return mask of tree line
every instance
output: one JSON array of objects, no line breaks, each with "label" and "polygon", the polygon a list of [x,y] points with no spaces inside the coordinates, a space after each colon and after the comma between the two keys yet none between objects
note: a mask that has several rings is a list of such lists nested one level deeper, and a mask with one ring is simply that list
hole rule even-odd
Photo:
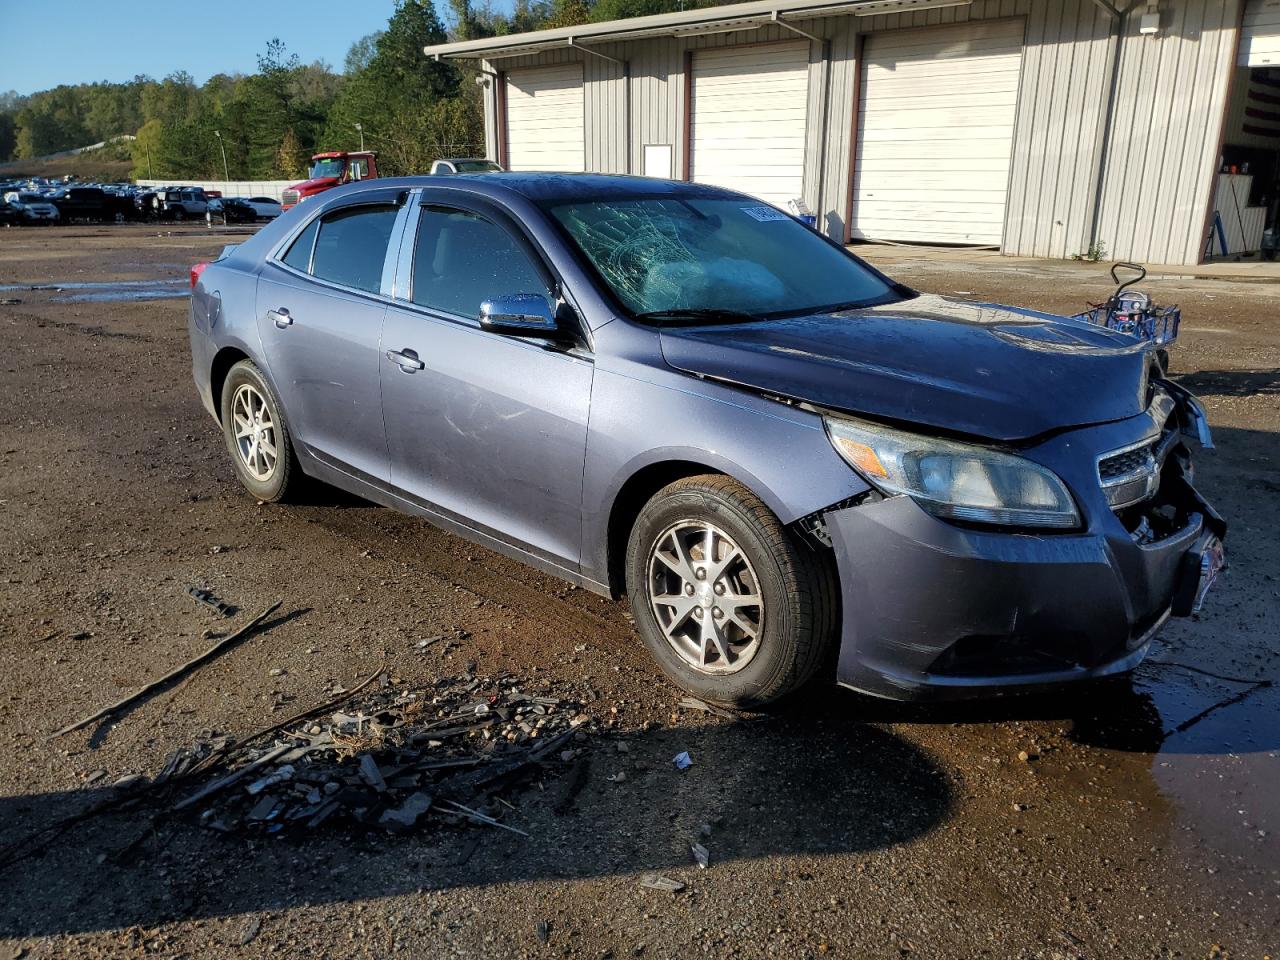
[{"label": "tree line", "polygon": [[496,10],[489,0],[446,0],[447,28],[430,0],[398,0],[385,30],[355,41],[340,72],[325,62],[302,63],[278,38],[267,43],[253,74],[219,73],[200,85],[182,70],[158,80],[140,75],[127,82],[66,85],[32,94],[0,93],[0,161],[31,159],[131,134],[136,138],[127,142],[134,178],[165,179],[257,179],[301,179],[312,152],[358,148],[362,131],[366,148],[378,150],[380,170],[389,176],[424,172],[438,156],[484,155],[482,91],[473,81],[477,69],[468,62],[436,62],[423,56],[422,47],[455,39],[471,39],[715,5],[709,0],[516,0],[511,13]]}]

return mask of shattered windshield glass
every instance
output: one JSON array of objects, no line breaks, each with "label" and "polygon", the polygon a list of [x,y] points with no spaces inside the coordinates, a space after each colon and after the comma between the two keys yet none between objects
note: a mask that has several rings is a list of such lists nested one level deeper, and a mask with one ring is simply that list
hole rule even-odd
[{"label": "shattered windshield glass", "polygon": [[900,298],[889,283],[794,219],[771,206],[745,198],[666,197],[556,202],[547,207],[623,306],[639,319],[667,319],[678,315],[689,322],[752,319],[881,303]]}]

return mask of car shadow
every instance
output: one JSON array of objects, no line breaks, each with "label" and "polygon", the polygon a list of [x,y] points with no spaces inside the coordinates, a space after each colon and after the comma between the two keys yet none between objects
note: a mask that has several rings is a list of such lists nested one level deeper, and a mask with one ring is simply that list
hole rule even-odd
[{"label": "car shadow", "polygon": [[[41,851],[1,870],[8,893],[0,905],[0,937],[30,937],[163,924],[174,921],[387,896],[422,890],[599,877],[657,873],[692,882],[699,874],[689,851],[694,840],[708,847],[712,870],[725,863],[768,857],[810,858],[877,850],[911,842],[945,820],[954,800],[950,781],[924,751],[882,727],[850,720],[850,694],[830,688],[776,715],[733,722],[709,717],[703,725],[660,728],[635,735],[593,735],[582,758],[546,771],[543,781],[511,794],[507,821],[530,835],[527,839],[504,831],[439,824],[402,836],[337,827],[277,839],[206,831],[190,820],[165,817],[153,822],[156,806],[104,814],[74,825]],[[100,803],[111,795],[109,788],[0,798],[0,820],[12,840]],[[673,757],[687,750],[694,765],[676,770]]]},{"label": "car shadow", "polygon": [[1204,370],[1186,374],[1172,373],[1172,379],[1199,397],[1248,397],[1280,394],[1280,368],[1253,370]]}]

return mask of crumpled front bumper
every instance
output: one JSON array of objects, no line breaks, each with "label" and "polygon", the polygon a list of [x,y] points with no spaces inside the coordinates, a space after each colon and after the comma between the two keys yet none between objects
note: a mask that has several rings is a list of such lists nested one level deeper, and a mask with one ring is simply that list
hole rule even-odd
[{"label": "crumpled front bumper", "polygon": [[1086,527],[1073,533],[1013,533],[955,525],[933,517],[908,497],[894,497],[831,511],[823,518],[836,555],[843,600],[843,631],[838,668],[838,682],[873,695],[906,700],[945,700],[1015,692],[1127,672],[1141,661],[1153,636],[1170,615],[1189,612],[1186,601],[1205,546],[1225,534],[1225,523],[1192,486],[1189,453],[1180,446],[1165,464],[1158,501],[1176,504],[1184,525],[1160,539],[1140,543],[1105,502],[1095,472],[1096,454],[1127,443],[1124,424],[1064,434],[1035,451],[1035,458],[1054,468],[1074,490]]}]

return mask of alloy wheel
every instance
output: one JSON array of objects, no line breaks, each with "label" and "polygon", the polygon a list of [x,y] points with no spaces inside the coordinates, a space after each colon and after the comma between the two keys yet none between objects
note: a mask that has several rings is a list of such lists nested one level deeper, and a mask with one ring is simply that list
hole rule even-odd
[{"label": "alloy wheel", "polygon": [[242,384],[236,389],[232,402],[232,417],[235,442],[242,464],[255,480],[265,482],[271,478],[277,464],[277,452],[275,426],[265,398],[260,391],[250,384]]},{"label": "alloy wheel", "polygon": [[764,625],[764,604],[757,575],[745,553],[722,529],[706,521],[689,519],[674,524],[655,540],[648,561],[648,589],[651,608],[661,631],[675,652],[693,669],[708,674],[730,674],[745,668],[757,652]]}]

